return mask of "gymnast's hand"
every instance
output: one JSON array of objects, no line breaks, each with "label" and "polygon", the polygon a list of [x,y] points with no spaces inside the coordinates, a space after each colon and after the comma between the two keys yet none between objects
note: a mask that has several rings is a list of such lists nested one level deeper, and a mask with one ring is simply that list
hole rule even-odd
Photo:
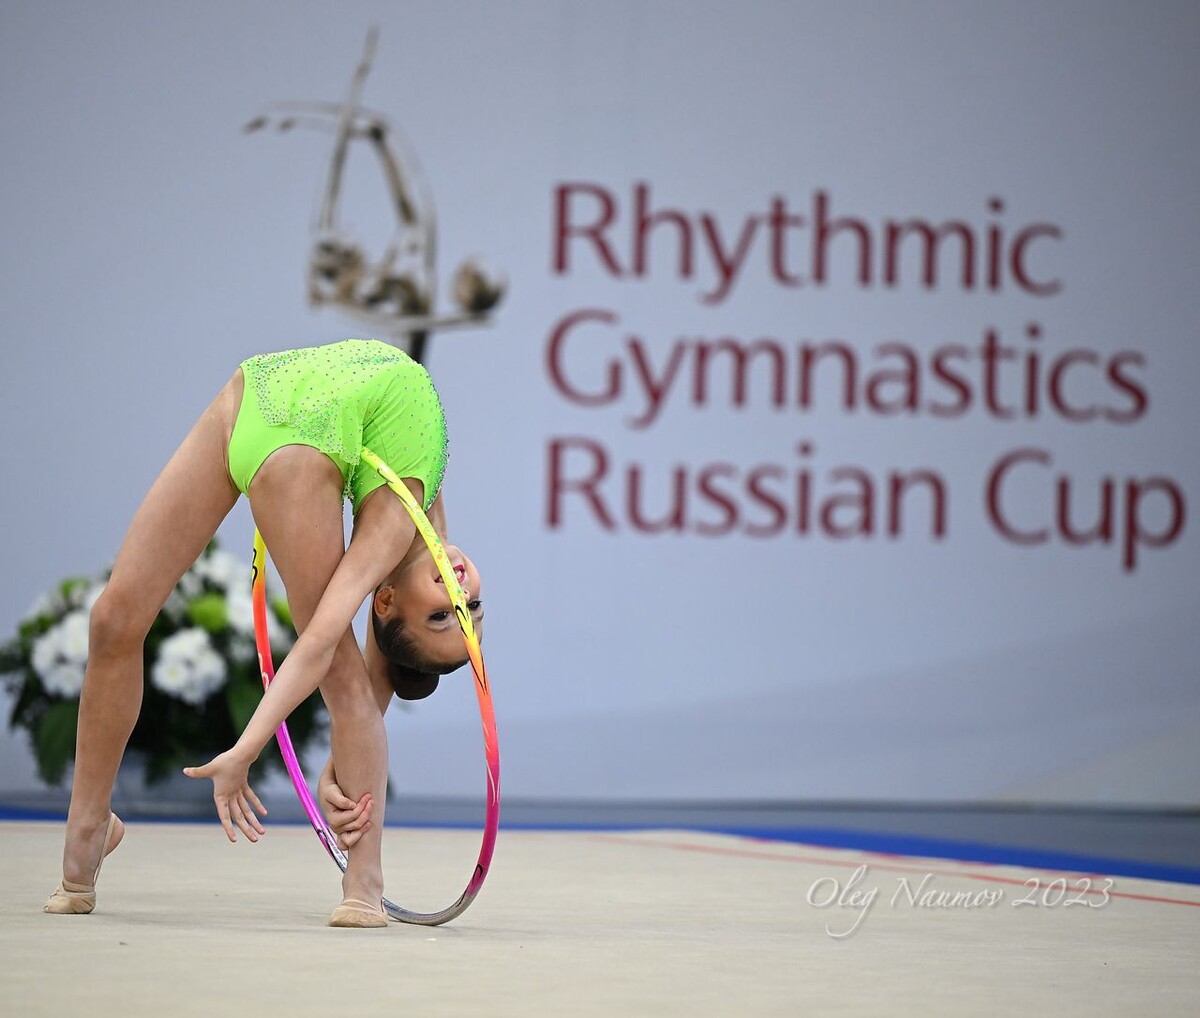
[{"label": "gymnast's hand", "polygon": [[339,846],[348,851],[371,826],[370,818],[374,800],[370,793],[364,793],[357,803],[345,795],[336,781],[331,766],[326,766],[318,781],[318,798],[331,829],[337,835]]},{"label": "gymnast's hand", "polygon": [[202,767],[184,767],[184,775],[195,778],[211,778],[214,786],[213,796],[219,818],[230,842],[236,843],[235,823],[251,842],[257,842],[259,835],[265,834],[265,829],[252,809],[250,804],[265,816],[267,811],[249,785],[248,780],[249,762],[231,750],[221,754]]}]

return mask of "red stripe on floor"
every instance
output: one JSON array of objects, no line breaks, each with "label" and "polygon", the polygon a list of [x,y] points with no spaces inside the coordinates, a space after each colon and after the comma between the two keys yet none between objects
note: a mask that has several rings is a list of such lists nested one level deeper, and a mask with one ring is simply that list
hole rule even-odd
[{"label": "red stripe on floor", "polygon": [[[830,857],[761,852],[738,849],[599,834],[589,836],[591,840],[628,845],[638,845],[722,856],[851,868],[856,868],[863,863],[859,860],[848,860]],[[924,874],[947,877],[959,877],[981,881],[1026,886],[1028,881],[1022,879],[955,869],[940,870],[884,863],[872,862],[874,868],[885,871]],[[1200,907],[1199,901],[1108,890],[1108,897],[1196,907]],[[1072,892],[1099,895],[1106,893],[1102,888],[1097,888]],[[890,853],[864,852],[860,854],[887,858],[898,858]],[[1097,874],[1071,874],[1077,879],[1096,879]],[[1040,870],[1036,872],[1071,872],[1052,870]],[[962,865],[980,865],[975,862]],[[1108,875],[1102,875],[1102,879],[1109,879]]]}]

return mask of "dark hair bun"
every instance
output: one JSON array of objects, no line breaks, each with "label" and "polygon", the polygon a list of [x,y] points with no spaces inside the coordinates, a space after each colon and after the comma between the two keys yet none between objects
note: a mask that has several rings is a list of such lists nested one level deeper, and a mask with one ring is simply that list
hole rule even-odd
[{"label": "dark hair bun", "polygon": [[430,696],[436,689],[439,683],[439,675],[432,673],[418,671],[414,669],[401,667],[393,664],[389,670],[389,677],[396,696],[404,700],[419,700]]}]

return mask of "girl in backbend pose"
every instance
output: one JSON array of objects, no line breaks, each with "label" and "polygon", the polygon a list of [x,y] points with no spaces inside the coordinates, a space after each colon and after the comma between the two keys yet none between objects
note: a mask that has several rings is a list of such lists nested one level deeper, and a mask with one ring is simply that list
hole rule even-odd
[{"label": "girl in backbend pose", "polygon": [[[332,926],[383,926],[381,854],[382,812],[387,776],[387,745],[382,716],[393,694],[414,700],[432,692],[440,676],[466,663],[466,652],[444,583],[411,518],[377,472],[358,459],[364,445],[385,461],[406,484],[444,539],[445,515],[439,491],[446,461],[446,422],[428,373],[407,355],[380,341],[348,340],[324,346],[264,355],[245,361],[203,414],[153,484],[137,511],[113,566],[112,575],[91,613],[88,666],[81,696],[73,787],[66,831],[62,882],[44,907],[51,913],[91,913],[100,864],[122,839],[125,828],[109,807],[115,776],[140,709],[144,637],[177,581],[203,550],[242,492],[248,496],[253,515],[283,579],[299,637],[235,746],[202,767],[185,769],[191,777],[212,778],[218,815],[231,843],[239,830],[253,843],[265,831],[255,811],[266,812],[248,783],[248,768],[292,709],[319,687],[330,715],[332,754],[319,783],[321,803],[349,853],[341,903],[329,918]],[[457,547],[446,548],[478,628],[482,620],[481,581],[474,565]],[[365,655],[355,641],[350,622],[368,596],[373,602]],[[343,498],[354,504],[352,541],[344,545]]]}]

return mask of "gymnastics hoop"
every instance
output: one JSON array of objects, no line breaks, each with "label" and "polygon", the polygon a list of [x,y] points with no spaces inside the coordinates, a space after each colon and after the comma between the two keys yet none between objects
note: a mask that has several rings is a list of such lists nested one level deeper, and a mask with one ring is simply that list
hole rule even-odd
[{"label": "gymnastics hoop", "polygon": [[[484,741],[487,782],[486,818],[479,856],[471,878],[459,898],[447,908],[433,913],[417,913],[382,899],[383,910],[392,918],[412,925],[440,926],[463,913],[478,894],[491,864],[499,823],[499,750],[490,688],[479,642],[465,596],[442,543],[417,500],[386,463],[364,446],[360,457],[377,471],[400,499],[428,547],[452,601],[453,609],[465,642],[474,675]],[[276,731],[276,738],[291,781],[316,835],[343,873],[349,863],[308,787],[284,721]],[[252,565],[252,591],[255,637],[264,691],[276,676],[267,631],[266,570],[266,548],[262,536],[256,528]]]}]

